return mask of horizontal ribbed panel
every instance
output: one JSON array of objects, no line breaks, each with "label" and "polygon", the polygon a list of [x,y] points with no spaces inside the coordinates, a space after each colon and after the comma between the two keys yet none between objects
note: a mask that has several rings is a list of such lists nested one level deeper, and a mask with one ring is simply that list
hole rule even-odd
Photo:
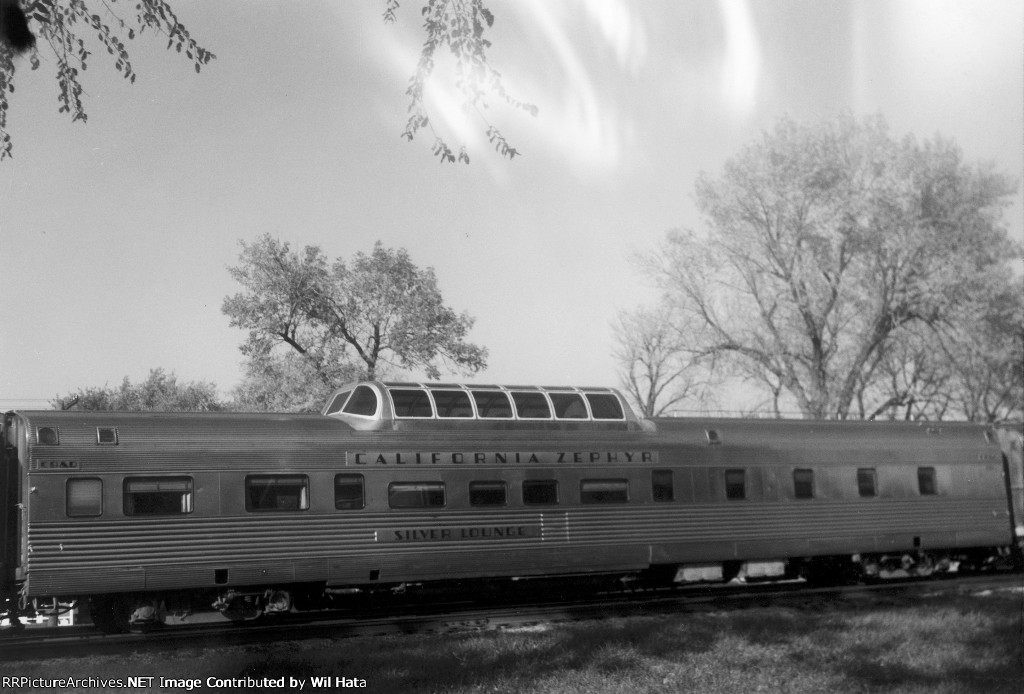
[{"label": "horizontal ribbed panel", "polygon": [[[155,566],[181,562],[257,563],[278,561],[286,557],[298,559],[331,558],[371,554],[377,556],[468,550],[472,552],[500,552],[509,547],[539,547],[553,543],[572,548],[613,544],[733,543],[831,540],[844,537],[883,536],[896,532],[906,534],[955,533],[962,528],[989,535],[992,546],[1010,541],[1008,512],[987,500],[931,500],[912,504],[873,505],[869,512],[853,504],[669,506],[542,513],[524,511],[481,514],[363,514],[358,516],[342,514],[232,518],[193,518],[152,521],[90,521],[31,524],[29,570],[78,567]],[[447,539],[383,541],[380,534],[397,530],[451,528],[488,528],[498,526],[540,528],[535,536],[461,539],[456,531]]]}]

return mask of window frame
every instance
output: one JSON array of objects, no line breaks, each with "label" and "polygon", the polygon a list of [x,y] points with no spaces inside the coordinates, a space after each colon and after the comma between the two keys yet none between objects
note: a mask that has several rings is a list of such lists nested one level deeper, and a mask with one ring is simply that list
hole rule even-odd
[{"label": "window frame", "polygon": [[[860,498],[875,498],[879,496],[877,473],[877,468],[857,468],[857,480],[858,494]],[[865,493],[866,486],[863,482],[870,481],[870,493]]]},{"label": "window frame", "polygon": [[[428,389],[419,387],[388,387],[387,394],[390,399],[395,419],[423,420],[436,419],[436,414],[435,406]],[[402,394],[402,397],[413,392],[420,394],[423,399],[430,410],[430,414],[400,414],[398,404],[395,397],[396,394]],[[417,400],[412,403],[422,408],[422,404]],[[408,410],[407,404],[403,409]]]},{"label": "window frame", "polygon": [[[459,420],[474,419],[476,415],[475,410],[475,404],[469,392],[460,389],[448,388],[443,389],[439,388],[429,390],[433,403],[433,407],[438,419],[451,420]],[[465,406],[468,407],[468,413],[463,415],[454,415],[442,414],[440,405],[438,398],[439,393],[441,395],[455,398],[460,397],[464,398],[466,402]]]},{"label": "window frame", "polygon": [[[381,415],[382,403],[382,394],[375,388],[365,384],[360,384],[352,390],[348,398],[339,413],[350,416],[363,417],[370,419],[374,419]],[[362,403],[357,399],[357,395],[362,391],[366,391],[373,395],[375,403],[375,408],[373,414],[366,414],[359,412],[348,411],[350,406],[354,406],[358,402]]]},{"label": "window frame", "polygon": [[[487,507],[507,507],[509,502],[508,487],[508,483],[504,480],[473,480],[469,482],[467,489],[468,493],[469,505],[474,508]],[[474,493],[482,492],[486,494],[492,493],[499,488],[501,489],[502,499],[500,503],[493,502],[481,503],[478,496],[476,502],[474,499]],[[483,489],[490,486],[489,490]]]},{"label": "window frame", "polygon": [[[557,506],[560,502],[560,493],[558,480],[554,479],[530,479],[522,481],[521,488],[521,498],[524,506]],[[543,487],[550,487],[554,493],[554,501],[536,501],[528,499],[528,489],[539,489]]]},{"label": "window frame", "polygon": [[[500,390],[478,389],[470,389],[470,395],[477,413],[477,417],[482,420],[507,421],[515,420],[516,416],[514,405],[508,393]],[[499,396],[503,397],[508,409],[508,416],[494,416],[490,414],[484,414],[485,410],[478,400],[478,396],[494,397]],[[488,413],[494,409],[489,406],[486,410]]]},{"label": "window frame", "polygon": [[938,496],[938,482],[936,468],[933,466],[921,466],[917,468],[918,492],[920,496]]},{"label": "window frame", "polygon": [[793,490],[794,498],[800,500],[814,499],[816,495],[815,490],[814,470],[810,468],[795,468],[793,471]]},{"label": "window frame", "polygon": [[[245,508],[247,512],[256,513],[280,513],[304,511],[308,511],[310,506],[310,491],[309,476],[304,474],[263,474],[245,475],[244,484]],[[261,505],[256,505],[252,490],[255,482],[270,488],[275,482],[283,486],[299,487],[298,506],[294,508],[283,508],[279,506],[262,506],[262,501],[266,496],[265,492],[261,497]],[[274,498],[281,498],[281,494]]]},{"label": "window frame", "polygon": [[[334,479],[334,506],[335,510],[360,510],[365,509],[366,498],[365,497],[365,480],[364,475],[356,473],[336,473]],[[349,505],[340,505],[339,497],[338,493],[339,489],[339,483],[343,478],[347,478],[351,480],[358,480],[360,493],[358,498],[359,506]]]},{"label": "window frame", "polygon": [[[174,517],[188,515],[194,512],[194,501],[195,485],[193,476],[183,475],[149,475],[145,476],[125,476],[122,481],[122,512],[125,517]],[[139,511],[136,496],[141,494],[150,495],[166,495],[167,502],[176,495],[177,501],[176,505],[183,508],[179,510],[169,510]],[[178,483],[183,481],[185,485],[185,490],[160,490],[159,486],[163,483]],[[130,490],[132,484],[157,484],[157,490]],[[160,501],[159,506],[169,506]]]},{"label": "window frame", "polygon": [[[69,518],[95,518],[103,515],[104,501],[104,484],[102,478],[90,476],[86,477],[79,477],[68,477],[65,482],[65,515]],[[99,491],[98,498],[98,509],[96,513],[88,512],[90,513],[80,512],[72,513],[70,503],[72,496],[70,488],[84,482],[94,482],[98,484]]]},{"label": "window frame", "polygon": [[[630,500],[629,480],[625,478],[585,478],[580,480],[579,484],[580,504],[585,505],[611,505],[628,504]],[[593,489],[585,489],[589,486]]]},{"label": "window frame", "polygon": [[[653,501],[659,503],[670,503],[675,501],[675,488],[674,471],[671,469],[653,469],[651,472],[651,492]],[[659,484],[657,477],[668,478],[668,484]],[[658,494],[659,487],[663,490],[667,488],[668,493],[666,499],[664,494]]]},{"label": "window frame", "polygon": [[[516,420],[535,421],[553,421],[553,412],[550,401],[544,392],[540,391],[520,390],[510,391],[510,393]],[[542,417],[524,416],[520,413],[520,407],[516,396],[539,398],[545,403],[547,415]]]},{"label": "window frame", "polygon": [[[586,421],[590,419],[590,415],[585,398],[581,394],[574,392],[548,392],[547,395],[551,405],[551,413],[555,419],[566,421]],[[563,414],[559,414],[559,410],[566,411],[571,409],[576,405],[582,407],[582,411],[577,416],[567,416]]]},{"label": "window frame", "polygon": [[[625,421],[625,410],[619,398],[613,393],[597,393],[585,392],[583,394],[589,408],[592,419],[596,421]],[[601,405],[602,400],[613,403],[619,415],[612,417],[598,416],[598,410],[607,407],[607,405]],[[598,403],[595,407],[595,401]]]},{"label": "window frame", "polygon": [[[445,508],[447,504],[446,482],[434,480],[420,480],[418,481],[393,481],[388,484],[388,508],[394,510],[408,510]],[[426,503],[405,504],[395,505],[395,494],[400,491],[406,491],[412,499],[412,492],[417,493]],[[439,489],[441,496],[441,503],[431,503],[431,494],[436,494]],[[398,487],[423,487],[419,490],[399,490]]]},{"label": "window frame", "polygon": [[[733,501],[747,500],[746,486],[746,468],[728,468],[723,471],[724,489],[726,500]],[[740,494],[736,496],[737,483],[729,478],[739,475],[739,487]]]}]

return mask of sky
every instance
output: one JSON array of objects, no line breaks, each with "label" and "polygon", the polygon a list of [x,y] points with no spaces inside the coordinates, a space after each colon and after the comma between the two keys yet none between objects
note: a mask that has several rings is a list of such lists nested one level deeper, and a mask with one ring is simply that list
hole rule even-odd
[{"label": "sky", "polygon": [[[812,124],[844,113],[885,116],[894,136],[953,138],[971,162],[989,162],[1018,180],[1024,172],[1024,6],[1017,0],[646,0],[493,0],[490,59],[513,97],[537,106],[536,117],[491,98],[483,118],[463,111],[443,60],[427,93],[434,127],[455,146],[465,142],[471,165],[442,164],[431,152],[432,138],[401,139],[409,107],[405,91],[424,37],[418,2],[402,2],[395,25],[382,22],[384,0],[174,0],[170,3],[195,40],[218,56],[200,72],[149,31],[126,43],[138,76],[134,85],[122,79],[98,44],[82,77],[88,123],[74,123],[58,110],[54,56],[41,50],[38,71],[19,57],[7,119],[15,156],[0,163],[0,280],[4,306],[0,340],[0,408],[45,408],[51,398],[82,388],[142,380],[158,366],[186,381],[212,381],[225,396],[241,379],[243,331],[230,327],[221,302],[239,289],[226,269],[237,263],[241,242],[269,234],[298,248],[317,244],[330,259],[371,251],[375,242],[407,249],[416,265],[434,268],[447,304],[477,319],[468,339],[489,349],[488,370],[464,381],[618,386],[612,325],[618,313],[653,303],[657,292],[631,257],[652,250],[672,228],[702,228],[692,193],[699,172],[719,173],[727,160],[784,116]],[[1013,239],[1024,240],[1024,198],[1019,188],[1003,219]],[[512,161],[495,154],[483,135],[490,122],[522,153]],[[130,21],[134,3],[112,4]]]}]

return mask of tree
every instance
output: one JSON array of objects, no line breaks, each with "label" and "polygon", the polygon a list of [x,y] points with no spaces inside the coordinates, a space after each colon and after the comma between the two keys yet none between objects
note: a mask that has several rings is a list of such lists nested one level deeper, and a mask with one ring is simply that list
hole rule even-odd
[{"label": "tree", "polygon": [[[510,145],[498,129],[488,121],[483,112],[488,92],[494,94],[515,108],[521,109],[536,117],[538,110],[535,105],[521,102],[511,97],[505,90],[500,73],[492,68],[485,53],[492,43],[484,37],[485,30],[493,25],[494,17],[481,0],[449,0],[442,2],[431,0],[422,10],[426,38],[416,70],[410,79],[406,94],[410,97],[409,118],[402,136],[411,142],[421,129],[428,128],[434,136],[434,153],[444,162],[460,162],[468,164],[470,160],[464,143],[456,156],[448,144],[433,128],[424,100],[424,88],[434,72],[436,56],[439,49],[447,48],[455,61],[456,86],[463,96],[463,111],[476,113],[485,125],[486,137],[498,153],[511,159],[518,155],[519,151]],[[386,0],[385,22],[394,22],[399,4],[397,0]]]},{"label": "tree", "polygon": [[688,401],[704,402],[708,399],[709,373],[699,358],[695,358],[686,339],[686,333],[675,324],[670,310],[662,305],[653,310],[640,309],[630,312],[620,312],[613,329],[618,346],[615,356],[619,364],[619,380],[624,390],[638,407],[643,417],[661,417],[682,403]]},{"label": "tree", "polygon": [[486,367],[486,350],[464,340],[475,320],[444,305],[433,269],[419,270],[404,249],[392,250],[377,242],[371,254],[357,253],[349,264],[339,258],[330,267],[320,247],[306,246],[301,253],[291,251],[289,245],[266,235],[249,244],[243,241],[239,265],[228,270],[244,291],[226,298],[221,310],[231,318],[231,325],[250,331],[241,349],[253,366],[275,363],[266,359],[283,348],[299,356],[308,370],[327,388],[334,388],[355,373],[373,379],[382,368],[422,369],[432,380],[440,377],[440,368],[474,373]]},{"label": "tree", "polygon": [[91,387],[75,391],[51,401],[51,405],[56,409],[155,411],[216,411],[225,409],[224,404],[219,401],[215,385],[208,382],[194,382],[180,383],[174,373],[168,374],[161,368],[151,370],[146,380],[134,385],[127,376],[118,388],[102,387]]},{"label": "tree", "polygon": [[343,361],[327,383],[309,362],[293,350],[284,353],[270,352],[254,354],[246,358],[244,379],[233,391],[232,408],[240,411],[297,412],[313,413],[321,411],[337,384],[358,380],[362,373],[357,364]]},{"label": "tree", "polygon": [[[0,26],[12,28],[0,34],[0,161],[12,155],[12,141],[6,130],[7,95],[14,92],[15,57],[30,48],[29,60],[33,71],[42,65],[37,46],[44,43],[52,51],[57,70],[59,111],[68,113],[74,121],[87,121],[80,76],[87,68],[91,54],[85,37],[94,34],[102,47],[114,58],[114,68],[133,84],[136,77],[125,42],[147,31],[168,36],[167,48],[186,55],[193,63],[197,73],[216,56],[196,43],[165,0],[138,0],[134,4],[135,18],[126,19],[118,11],[118,0],[0,0]],[[483,36],[495,19],[482,0],[430,0],[421,8],[426,36],[418,63],[405,92],[410,98],[408,123],[401,135],[411,142],[422,129],[429,129],[434,137],[433,152],[444,162],[470,162],[465,144],[455,153],[445,139],[434,130],[424,99],[424,89],[433,75],[438,51],[448,50],[454,60],[455,84],[463,96],[463,110],[475,113],[484,124],[486,137],[500,155],[512,159],[520,153],[484,115],[488,95],[494,95],[514,107],[536,116],[538,107],[513,99],[505,90],[500,73],[492,68],[486,54],[492,43]],[[397,20],[398,0],[385,0],[384,22],[392,23]]]},{"label": "tree", "polygon": [[[165,0],[139,0],[134,3],[134,19],[126,19],[118,13],[118,0],[26,0],[21,7],[39,39],[33,41],[29,58],[33,71],[41,66],[38,45],[46,45],[52,52],[57,71],[59,111],[70,115],[73,121],[87,121],[87,115],[82,99],[84,91],[79,74],[87,69],[92,53],[87,46],[85,35],[94,34],[102,47],[114,58],[114,68],[133,84],[136,77],[124,39],[131,40],[147,31],[165,35],[168,40],[167,48],[186,55],[193,63],[197,73],[215,57],[211,52],[198,45]],[[12,141],[6,130],[6,114],[8,107],[8,94],[15,91],[14,80],[16,47],[0,40],[0,161],[12,155]],[[4,3],[17,8],[17,0],[4,0]]]},{"label": "tree", "polygon": [[695,194],[709,233],[671,232],[659,252],[648,259],[669,299],[701,341],[700,352],[779,384],[807,417],[848,417],[858,392],[864,393],[881,356],[909,326],[938,328],[955,319],[968,297],[989,297],[1013,275],[1007,259],[1019,256],[1000,223],[1001,211],[1016,185],[987,165],[967,165],[955,144],[938,137],[920,144],[912,137],[894,140],[880,116],[859,122],[847,115],[834,122],[806,127],[786,119],[726,163],[722,176],[700,175]]}]

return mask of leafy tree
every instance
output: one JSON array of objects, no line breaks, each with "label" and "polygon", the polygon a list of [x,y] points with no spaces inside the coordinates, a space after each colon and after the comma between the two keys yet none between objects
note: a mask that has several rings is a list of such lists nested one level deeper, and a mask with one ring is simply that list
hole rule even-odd
[{"label": "leafy tree", "polygon": [[[125,42],[148,31],[168,37],[167,48],[186,55],[193,63],[197,73],[216,56],[199,46],[165,0],[138,0],[132,4],[133,19],[128,17],[116,0],[26,0],[21,7],[38,39],[33,44],[29,59],[33,70],[40,68],[39,45],[47,46],[52,52],[57,71],[59,111],[70,115],[73,121],[87,121],[87,116],[82,99],[84,91],[79,75],[88,68],[92,52],[87,46],[85,36],[94,35],[104,49],[113,57],[115,69],[133,84],[136,76]],[[8,107],[8,93],[14,93],[14,80],[16,47],[0,40],[0,160],[12,155],[12,141],[6,130],[6,114]],[[3,0],[6,5],[17,6],[17,0]]]},{"label": "leafy tree", "polygon": [[432,379],[439,378],[441,368],[474,373],[486,367],[486,350],[464,340],[475,320],[444,305],[433,268],[422,270],[412,263],[405,249],[391,250],[377,242],[369,255],[357,253],[350,263],[338,258],[331,266],[318,246],[307,246],[300,252],[291,251],[289,245],[266,235],[249,244],[243,241],[239,265],[228,270],[244,291],[226,298],[221,310],[231,318],[231,325],[250,331],[241,349],[254,369],[274,362],[267,356],[292,351],[301,358],[305,368],[329,389],[357,374],[374,379],[383,368],[421,369]]},{"label": "leafy tree", "polygon": [[168,374],[161,368],[151,370],[145,381],[134,384],[126,376],[119,387],[91,387],[72,392],[51,401],[51,405],[56,409],[154,411],[215,411],[225,409],[224,404],[219,401],[215,385],[208,382],[194,382],[180,383],[174,373]]},{"label": "leafy tree", "polygon": [[[498,153],[511,159],[519,154],[518,150],[510,146],[499,130],[487,120],[483,111],[488,93],[494,94],[516,108],[521,109],[536,117],[538,110],[536,106],[518,101],[506,92],[500,73],[492,68],[485,53],[492,43],[484,37],[484,32],[494,24],[494,16],[484,5],[482,0],[431,0],[422,9],[426,38],[416,70],[410,79],[406,94],[410,97],[409,118],[402,136],[411,142],[421,129],[428,128],[434,136],[434,153],[444,162],[460,162],[468,164],[470,160],[465,145],[461,146],[457,155],[432,126],[424,100],[424,89],[434,70],[437,51],[447,48],[454,59],[456,84],[463,97],[463,111],[476,113],[486,127],[486,137]],[[386,22],[394,22],[399,4],[397,0],[387,0],[384,18]]]},{"label": "leafy tree", "polygon": [[786,119],[727,163],[721,176],[700,175],[695,194],[709,233],[671,232],[657,254],[648,259],[667,295],[693,334],[699,353],[720,357],[721,363],[779,385],[807,417],[849,417],[858,393],[867,393],[881,358],[910,327],[939,329],[956,321],[969,297],[991,297],[1011,280],[1010,258],[1020,257],[1000,223],[1001,211],[1016,185],[990,167],[966,164],[958,147],[941,137],[921,143],[910,137],[895,140],[880,117],[857,121],[846,115],[834,122],[806,127]]},{"label": "leafy tree", "polygon": [[334,389],[334,385],[357,380],[362,374],[357,364],[341,361],[332,375],[329,383],[324,380],[312,365],[295,350],[282,353],[276,351],[252,354],[246,358],[244,379],[233,391],[232,409],[244,411],[296,412],[312,413],[321,411]]},{"label": "leafy tree", "polygon": [[[59,111],[70,115],[73,121],[87,121],[80,73],[87,69],[92,53],[86,39],[95,34],[100,46],[112,56],[115,69],[133,84],[136,77],[125,41],[147,32],[168,36],[167,48],[186,55],[198,72],[216,56],[196,43],[165,0],[135,0],[132,10],[123,11],[118,0],[0,0],[0,26],[13,28],[0,34],[0,161],[12,155],[12,140],[5,127],[9,93],[14,93],[15,57],[30,48],[29,59],[33,71],[41,66],[38,45],[50,48],[57,70]],[[470,162],[465,144],[455,153],[445,139],[434,130],[424,99],[424,90],[434,71],[438,52],[447,49],[454,61],[455,85],[462,94],[464,111],[475,113],[484,124],[486,137],[500,155],[512,159],[520,153],[484,115],[488,95],[494,95],[515,107],[536,116],[538,107],[513,99],[505,90],[500,73],[492,68],[486,54],[492,43],[483,36],[495,19],[482,0],[430,0],[421,9],[426,37],[415,72],[410,78],[406,93],[410,98],[408,123],[401,135],[411,142],[422,129],[429,129],[434,137],[433,152],[444,162]],[[384,22],[397,22],[399,0],[385,0]]]}]

